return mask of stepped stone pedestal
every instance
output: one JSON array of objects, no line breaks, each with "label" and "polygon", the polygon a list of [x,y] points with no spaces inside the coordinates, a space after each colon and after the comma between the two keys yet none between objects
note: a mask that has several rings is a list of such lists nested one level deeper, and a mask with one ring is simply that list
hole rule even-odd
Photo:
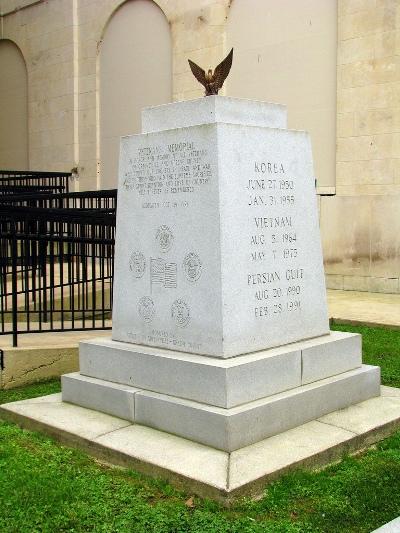
[{"label": "stepped stone pedestal", "polygon": [[378,368],[361,365],[361,339],[359,335],[334,332],[326,336],[281,347],[225,359],[134,345],[100,338],[80,344],[80,372],[62,376],[63,400],[174,434],[225,451],[233,451],[305,423],[331,412],[379,395],[380,376]]},{"label": "stepped stone pedestal", "polygon": [[310,138],[306,132],[286,130],[286,112],[283,106],[216,96],[191,101],[175,103],[143,110],[143,133],[121,138],[112,339],[95,339],[80,344],[80,372],[62,377],[62,401],[107,413],[138,424],[153,428],[230,453],[380,394],[380,368],[361,365],[361,336],[329,331]]}]

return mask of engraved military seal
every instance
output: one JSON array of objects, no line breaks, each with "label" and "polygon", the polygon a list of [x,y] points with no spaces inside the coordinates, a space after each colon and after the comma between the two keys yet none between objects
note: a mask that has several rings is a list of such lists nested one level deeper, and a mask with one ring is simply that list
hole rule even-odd
[{"label": "engraved military seal", "polygon": [[158,228],[158,229],[156,233],[156,241],[162,252],[166,252],[169,251],[173,243],[174,238],[173,234],[171,230],[168,226],[164,225],[163,225]]},{"label": "engraved military seal", "polygon": [[183,263],[183,267],[186,277],[189,282],[193,283],[197,281],[200,277],[202,272],[202,263],[198,255],[193,252],[189,252],[185,257]]},{"label": "engraved military seal", "polygon": [[138,305],[138,310],[139,314],[143,319],[144,320],[148,322],[151,321],[155,313],[155,308],[154,303],[152,299],[148,297],[143,297],[139,300]]},{"label": "engraved military seal", "polygon": [[190,310],[188,306],[184,300],[178,299],[173,302],[171,309],[171,315],[175,323],[180,327],[186,327],[190,320]]},{"label": "engraved military seal", "polygon": [[143,277],[146,267],[146,261],[145,257],[142,252],[134,251],[131,255],[129,261],[129,269],[137,280],[138,279]]}]

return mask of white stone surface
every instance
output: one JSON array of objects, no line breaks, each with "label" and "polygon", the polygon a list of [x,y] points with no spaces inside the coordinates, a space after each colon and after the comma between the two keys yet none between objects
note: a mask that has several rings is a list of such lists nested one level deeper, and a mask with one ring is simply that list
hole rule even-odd
[{"label": "white stone surface", "polygon": [[0,410],[5,409],[17,415],[20,414],[45,426],[61,431],[66,430],[71,433],[84,439],[94,439],[101,435],[129,426],[131,422],[96,411],[86,409],[82,407],[70,404],[62,401],[61,394],[51,395],[50,401],[40,401],[24,400],[1,406]]},{"label": "white stone surface", "polygon": [[135,393],[139,390],[131,387],[80,375],[79,373],[70,373],[62,376],[62,401],[71,403],[118,417],[125,420],[134,421],[135,411]]},{"label": "white stone surface", "polygon": [[100,338],[80,343],[80,372],[84,375],[188,399],[221,407],[231,407],[299,386],[301,382],[301,348],[283,347],[258,352],[224,360],[192,354],[134,345]]},{"label": "white stone surface", "polygon": [[[375,442],[385,437],[389,431],[400,425],[400,398],[397,389],[382,387],[382,396],[337,412],[335,418],[328,423],[314,421],[230,453],[224,452],[149,428],[124,422],[117,418],[62,402],[60,394],[0,405],[0,417],[14,421],[23,427],[47,432],[70,445],[81,446],[93,454],[114,464],[122,465],[166,479],[192,493],[226,502],[236,497],[249,496],[261,496],[264,492],[266,483],[292,468],[321,466],[341,457],[342,453],[347,453],[361,449],[368,443]],[[379,414],[377,426],[371,428],[367,423],[367,433],[359,433],[361,419],[370,420],[371,407]],[[357,427],[351,427],[349,415],[350,411],[357,411]]]},{"label": "white stone surface", "polygon": [[373,531],[372,533],[399,533],[400,531],[400,517],[398,517],[379,528]]},{"label": "white stone surface", "polygon": [[138,423],[181,436],[221,450],[233,451],[316,419],[323,415],[379,395],[380,391],[380,368],[365,365],[359,369],[351,371],[263,399],[229,409],[224,409],[147,391],[137,392],[135,400],[135,419]]},{"label": "white stone surface", "polygon": [[307,133],[217,122],[209,124],[125,137],[121,139],[120,174],[118,203],[113,320],[113,339],[224,358],[327,334],[329,330],[310,142]]},{"label": "white stone surface", "polygon": [[354,433],[335,426],[325,425],[315,420],[282,433],[235,451],[231,453],[230,476],[230,488],[234,489],[256,480],[260,477],[260,465],[264,465],[265,472],[271,474],[284,471],[288,466],[320,453],[336,445],[346,443],[354,437]]},{"label": "white stone surface", "polygon": [[400,397],[400,389],[398,388],[397,388],[386,386],[381,385],[381,395],[387,397]]},{"label": "white stone surface", "polygon": [[210,97],[171,103],[142,109],[142,133],[145,133],[189,126],[219,122],[276,128],[287,128],[287,113],[284,105],[231,97],[209,96]]},{"label": "white stone surface", "polygon": [[[324,275],[323,270],[310,140],[308,133],[218,124],[221,202],[220,207],[221,235],[221,252],[224,353],[228,356],[247,351],[260,349],[318,336],[329,332]],[[268,161],[272,170],[268,172]]]},{"label": "white stone surface", "polygon": [[329,341],[324,337],[314,339],[306,341],[302,344],[302,384],[306,384],[353,369],[360,367],[362,363],[361,335],[342,332],[332,332],[329,336]]},{"label": "white stone surface", "polygon": [[138,425],[132,425],[119,431],[100,436],[96,441],[112,450],[115,450],[134,457],[138,460],[149,463],[163,469],[169,469],[176,473],[224,490],[226,486],[229,458],[229,454],[164,432],[158,432],[151,428]]},{"label": "white stone surface", "polygon": [[361,366],[361,348],[359,335],[339,332],[332,332],[328,335],[309,340],[227,359],[220,359],[193,354],[123,343],[104,338],[94,339],[80,343],[80,370],[82,375],[131,386],[192,400],[220,407],[228,408],[278,393],[314,381],[347,371]]},{"label": "white stone surface", "polygon": [[[382,411],[381,406],[377,407],[377,404],[370,399],[362,405],[354,405],[350,408],[344,410],[340,412],[340,417],[338,412],[332,412],[322,417],[321,421],[325,423],[337,425],[340,418],[340,424],[345,430],[350,428],[354,432],[360,434],[366,433],[374,428],[384,425],[392,419],[392,415],[397,412],[400,399],[394,396],[384,396],[385,400],[385,412]],[[364,412],[365,408],[369,408],[369,417],[364,417]]]}]

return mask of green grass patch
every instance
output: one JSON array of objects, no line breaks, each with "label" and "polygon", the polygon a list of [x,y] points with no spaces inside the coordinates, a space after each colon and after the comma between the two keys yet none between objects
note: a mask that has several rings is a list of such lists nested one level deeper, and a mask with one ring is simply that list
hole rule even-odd
[{"label": "green grass patch", "polygon": [[400,432],[357,458],[346,458],[339,464],[318,472],[295,472],[268,486],[262,499],[257,502],[243,501],[227,511],[216,503],[194,498],[194,508],[184,504],[190,495],[177,491],[164,482],[154,480],[130,471],[104,467],[83,453],[57,444],[47,437],[20,429],[10,423],[0,422],[0,529],[3,533],[66,532],[124,532],[147,533],[213,532],[217,533],[308,532],[368,532],[397,516],[400,505]]},{"label": "green grass patch", "polygon": [[[20,429],[12,424],[0,421],[0,529],[1,533],[72,532],[197,533],[367,533],[398,516],[400,507],[400,431],[357,457],[346,457],[339,463],[318,472],[297,471],[268,486],[262,499],[256,502],[244,500],[228,510],[213,502],[194,497],[194,507],[185,504],[190,495],[179,492],[164,482],[146,477],[131,471],[108,467],[100,464],[82,452],[59,445],[46,436]],[[367,364],[380,364],[386,385],[400,384],[399,347],[399,332],[374,328],[334,326],[334,329],[361,332],[364,338],[364,359]],[[1,403],[60,391],[60,383],[56,381],[0,392]]]},{"label": "green grass patch", "polygon": [[0,404],[12,402],[41,396],[61,392],[61,384],[60,379],[56,379],[38,383],[36,383],[22,387],[12,389],[4,390],[0,389]]},{"label": "green grass patch", "polygon": [[355,326],[334,324],[330,326],[332,330],[353,332],[362,334],[363,356],[363,362],[366,364],[381,366],[382,384],[400,388],[400,330],[393,330],[385,328],[374,328],[363,326]]}]

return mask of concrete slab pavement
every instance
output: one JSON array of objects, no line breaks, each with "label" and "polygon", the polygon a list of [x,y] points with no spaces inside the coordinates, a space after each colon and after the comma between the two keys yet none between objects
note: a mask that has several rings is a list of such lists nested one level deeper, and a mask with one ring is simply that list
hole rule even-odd
[{"label": "concrete slab pavement", "polygon": [[400,426],[400,390],[382,386],[381,396],[342,410],[230,453],[222,451],[153,429],[136,424],[108,415],[62,402],[60,394],[20,401],[0,406],[0,417],[16,423],[25,428],[45,432],[63,443],[84,449],[93,456],[113,464],[132,468],[155,477],[164,478],[176,486],[201,496],[215,499],[227,505],[242,496],[257,497],[262,495],[266,483],[295,468],[318,468],[340,459],[343,454],[355,452],[384,438]]}]

